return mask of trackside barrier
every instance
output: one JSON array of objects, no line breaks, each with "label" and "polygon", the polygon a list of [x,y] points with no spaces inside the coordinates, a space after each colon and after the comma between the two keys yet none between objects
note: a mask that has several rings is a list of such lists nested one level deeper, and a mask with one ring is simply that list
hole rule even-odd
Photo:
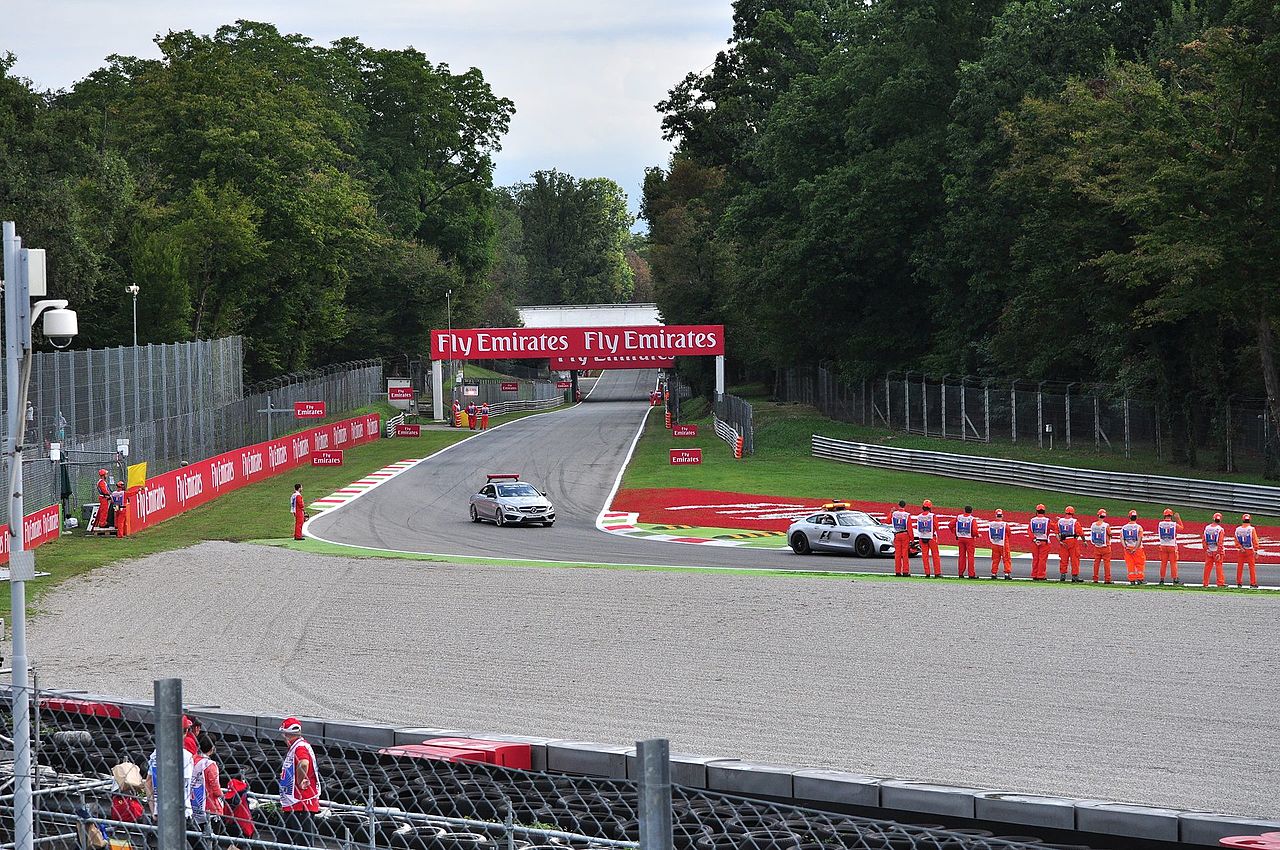
[{"label": "trackside barrier", "polygon": [[[1115,846],[1118,838],[1215,847],[1222,838],[1280,831],[1280,821],[1106,801],[927,783],[827,769],[760,763],[734,758],[670,753],[670,776],[676,809],[677,848],[719,847],[759,850],[812,846],[873,850],[1032,850],[1019,836],[1031,834],[1056,844]],[[362,845],[369,826],[377,827],[379,846],[417,846],[380,840],[396,832],[403,838],[416,835],[405,826],[466,826],[468,831],[542,838],[590,839],[574,848],[634,846],[640,766],[634,746],[303,717],[304,734],[314,744],[326,778],[328,838],[342,840],[345,827]],[[152,748],[153,711],[150,702],[78,692],[42,691],[36,703],[50,732],[42,748],[42,769],[53,774],[42,781],[41,828],[50,831],[61,804],[93,797],[93,819],[105,818],[108,792],[105,771],[127,757],[138,759]],[[284,749],[278,732],[281,716],[242,714],[219,708],[194,708],[206,729],[218,736],[220,761],[237,769],[254,791],[274,789]],[[377,751],[405,746],[465,750],[484,759],[382,758]],[[518,744],[519,767],[499,755],[502,743]],[[907,825],[915,819],[963,827],[960,831]],[[0,686],[0,712],[9,708],[9,686]],[[449,842],[435,827],[417,835]],[[12,796],[0,794],[0,814],[11,805]],[[471,841],[476,850],[496,850],[493,844]],[[837,814],[852,807],[873,817]],[[260,811],[258,826],[273,827]]]},{"label": "trackside barrier", "polygon": [[300,432],[289,436],[230,451],[154,477],[130,497],[127,505],[129,534],[150,527],[246,485],[274,476],[308,462],[313,451],[354,447],[380,438],[380,414],[368,414]]},{"label": "trackside barrier", "polygon": [[560,394],[552,397],[537,399],[504,401],[489,404],[491,415],[496,416],[513,412],[533,410],[546,410],[554,408],[562,404],[564,399]]},{"label": "trackside barrier", "polygon": [[733,456],[737,459],[742,459],[743,453],[744,437],[728,423],[713,415],[715,432],[719,438],[728,444],[733,451]]},{"label": "trackside barrier", "polygon": [[1280,488],[1240,483],[1091,470],[985,457],[899,448],[839,440],[814,434],[811,443],[812,456],[848,463],[918,472],[1018,486],[1045,487],[1077,494],[1234,511],[1280,514]]},{"label": "trackside barrier", "polygon": [[[23,528],[24,540],[24,549],[30,550],[58,537],[60,533],[60,506],[55,504],[26,515]],[[10,550],[10,542],[9,525],[0,525],[0,564],[8,563]]]},{"label": "trackside barrier", "polygon": [[405,423],[405,414],[401,413],[386,420],[385,427],[385,436],[389,438],[393,437],[395,433],[395,426]]}]

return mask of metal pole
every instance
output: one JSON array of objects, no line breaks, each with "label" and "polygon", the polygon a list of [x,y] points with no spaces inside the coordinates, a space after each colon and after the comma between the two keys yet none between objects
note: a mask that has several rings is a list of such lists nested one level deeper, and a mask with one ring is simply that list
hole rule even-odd
[{"label": "metal pole", "polygon": [[1071,404],[1070,389],[1075,384],[1069,384],[1066,389],[1065,398],[1065,426],[1066,448],[1070,451],[1072,442],[1071,433]]},{"label": "metal pole", "polygon": [[1017,432],[1016,381],[1012,381],[1010,393],[1011,401],[1011,442],[1016,444],[1017,440]]},{"label": "metal pole", "polygon": [[1096,386],[1093,400],[1094,402],[1094,423],[1095,449],[1100,451],[1101,437],[1099,401],[1097,392]]},{"label": "metal pole", "polygon": [[637,758],[640,771],[638,816],[639,824],[639,850],[670,850],[673,846],[673,818],[669,742],[665,739],[653,739],[637,742]]},{"label": "metal pole", "polygon": [[1125,454],[1126,458],[1131,458],[1130,425],[1130,406],[1128,398],[1126,394],[1123,400],[1124,422],[1124,438]]},{"label": "metal pole", "polygon": [[946,387],[946,381],[947,375],[944,375],[941,380],[941,432],[943,439],[946,439],[946,418],[947,410]]},{"label": "metal pole", "polygon": [[927,389],[926,376],[922,374],[921,382],[922,392],[922,414],[923,432],[925,436],[928,436],[928,428]]},{"label": "metal pole", "polygon": [[890,380],[886,373],[885,382],[885,396],[886,400],[885,413],[886,427],[891,430],[892,429],[891,418],[891,403]]},{"label": "metal pole", "polygon": [[272,421],[273,411],[272,398],[269,394],[266,399],[267,425],[267,438],[270,442],[273,438],[273,426]]},{"label": "metal pole", "polygon": [[1042,389],[1044,381],[1037,384],[1037,420],[1038,442],[1039,447],[1043,449],[1043,437],[1044,433],[1043,420],[1043,396]]},{"label": "metal pole", "polygon": [[990,429],[990,384],[984,381],[984,427],[985,441],[989,444],[991,440]]},{"label": "metal pole", "polygon": [[136,349],[138,343],[137,342],[137,292],[134,292],[132,296],[133,308],[133,345]]},{"label": "metal pole", "polygon": [[156,805],[158,833],[158,850],[183,850],[185,843],[185,792],[181,720],[182,710],[182,684],[180,678],[154,680],[155,730],[158,787]]},{"label": "metal pole", "polygon": [[909,388],[909,371],[904,376],[903,382],[904,396],[904,411],[905,415],[904,422],[904,432],[910,432],[910,411]]},{"label": "metal pole", "polygon": [[966,379],[962,376],[960,384],[961,423],[961,438],[962,442],[967,441],[968,422],[966,404],[966,398],[967,394],[966,387]]}]

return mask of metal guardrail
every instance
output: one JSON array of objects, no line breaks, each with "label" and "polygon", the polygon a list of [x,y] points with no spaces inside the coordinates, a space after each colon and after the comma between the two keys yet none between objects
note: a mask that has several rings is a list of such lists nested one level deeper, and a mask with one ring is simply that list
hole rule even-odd
[{"label": "metal guardrail", "polygon": [[848,463],[926,473],[1009,485],[1046,488],[1084,495],[1171,504],[1220,510],[1280,514],[1280,488],[1240,483],[1092,470],[995,458],[900,448],[839,440],[814,434],[811,441],[812,456]]},{"label": "metal guardrail", "polygon": [[385,434],[389,439],[395,435],[395,427],[405,423],[405,414],[401,413],[393,417],[387,419],[385,425]]},{"label": "metal guardrail", "polygon": [[518,411],[539,410],[548,410],[556,407],[564,403],[562,394],[549,398],[518,400],[490,403],[490,414],[495,416]]}]

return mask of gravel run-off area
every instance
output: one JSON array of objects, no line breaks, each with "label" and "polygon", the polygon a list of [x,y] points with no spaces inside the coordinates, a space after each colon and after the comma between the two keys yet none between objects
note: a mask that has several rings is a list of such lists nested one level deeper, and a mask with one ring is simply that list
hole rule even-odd
[{"label": "gravel run-off area", "polygon": [[725,574],[472,566],[314,555],[248,544],[207,543],[98,571],[49,594],[29,630],[30,652],[43,685],[146,698],[156,677],[181,676],[187,701],[236,709],[629,744],[642,737],[669,736],[674,750],[984,787],[1168,805],[1268,817],[1280,816],[1280,668],[1276,648],[1280,597],[1115,591],[980,583],[761,577]]}]

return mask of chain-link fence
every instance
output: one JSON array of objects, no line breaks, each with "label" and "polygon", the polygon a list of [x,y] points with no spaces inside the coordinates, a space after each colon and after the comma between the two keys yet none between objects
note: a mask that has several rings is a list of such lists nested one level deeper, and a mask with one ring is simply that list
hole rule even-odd
[{"label": "chain-link fence", "polygon": [[[25,507],[29,511],[65,500],[69,509],[92,498],[98,468],[108,468],[114,476],[123,476],[125,463],[147,462],[150,475],[293,430],[292,405],[294,401],[325,401],[332,414],[367,405],[384,391],[381,361],[366,360],[283,376],[246,389],[242,381],[243,361],[241,337],[223,339],[98,350],[34,354],[29,392],[26,462],[24,470]],[[51,442],[62,445],[62,460],[55,464],[48,454]],[[128,458],[118,455],[117,440],[129,440]],[[288,413],[266,415],[267,403]],[[0,523],[7,522],[7,503],[0,506]]]},{"label": "chain-link fence", "polygon": [[938,376],[907,372],[849,384],[838,379],[829,367],[782,369],[775,382],[774,395],[781,401],[810,404],[832,419],[953,440],[1030,444],[1047,449],[1066,450],[1083,447],[1126,455],[1147,454],[1158,460],[1224,470],[1261,472],[1267,468],[1271,424],[1262,399],[1235,399],[1229,404],[1187,404],[1176,410],[1162,409],[1158,404],[1113,385],[1000,379],[953,375]]},{"label": "chain-link fence", "polygon": [[[654,810],[641,783],[485,763],[420,744],[382,747],[324,736],[323,725],[303,723],[303,730],[314,749],[323,799],[309,846],[332,848],[393,848],[407,850],[599,850],[637,846],[643,818],[652,830]],[[136,765],[144,778],[155,747],[151,722],[129,718],[130,708],[101,703],[73,704],[53,695],[36,701],[37,833],[43,845],[69,850],[73,847],[154,848],[156,844],[153,810],[140,784],[125,765]],[[675,784],[662,818],[670,818],[671,839],[652,840],[652,850],[805,850],[823,848],[858,850],[1022,850],[1026,839],[994,837],[990,832],[909,825],[730,795]],[[189,819],[190,844],[207,848],[294,846],[300,842],[278,807],[281,767],[287,748],[277,730],[205,716],[198,743],[211,750],[222,790],[242,789],[250,805],[219,817]],[[6,786],[0,796],[0,812],[13,812],[14,796]],[[11,817],[0,823],[0,841],[13,842]],[[99,830],[101,839],[84,840],[91,830]],[[245,837],[246,815],[254,835]]]}]

